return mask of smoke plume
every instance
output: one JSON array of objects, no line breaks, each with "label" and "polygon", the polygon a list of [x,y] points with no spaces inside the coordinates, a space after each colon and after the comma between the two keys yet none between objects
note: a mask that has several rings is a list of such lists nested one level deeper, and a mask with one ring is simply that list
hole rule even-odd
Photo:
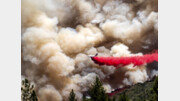
[{"label": "smoke plume", "polygon": [[40,101],[67,101],[71,89],[74,89],[78,101],[82,98],[83,93],[87,91],[97,76],[100,78],[107,93],[117,88],[121,88],[128,85],[132,85],[139,82],[144,82],[154,75],[157,75],[157,69],[151,68],[152,65],[145,64],[140,66],[134,66],[130,64],[116,70],[113,66],[99,66],[92,61],[90,57],[98,53],[98,56],[107,57],[115,56],[116,57],[141,56],[150,52],[158,48],[158,0],[22,0],[21,15],[21,32],[22,51],[21,49],[22,57],[22,70],[21,72],[22,76],[33,82],[35,86],[35,90]]}]

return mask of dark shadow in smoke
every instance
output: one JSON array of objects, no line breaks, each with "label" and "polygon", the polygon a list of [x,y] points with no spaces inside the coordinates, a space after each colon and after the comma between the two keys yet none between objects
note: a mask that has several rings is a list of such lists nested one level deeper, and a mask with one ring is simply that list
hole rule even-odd
[{"label": "dark shadow in smoke", "polygon": [[128,45],[131,52],[134,53],[142,52],[144,54],[150,53],[155,50],[158,50],[158,35],[153,33],[152,31],[150,32],[146,35],[142,36],[139,40],[135,40],[132,44]]},{"label": "dark shadow in smoke", "polygon": [[158,70],[158,63],[159,62],[155,61],[154,62],[147,64],[147,69],[150,69],[153,70],[151,69]]},{"label": "dark shadow in smoke", "polygon": [[153,70],[158,71],[158,63],[159,62],[155,61],[154,62],[147,64],[147,66],[146,70],[150,80],[154,77],[153,76],[152,73],[153,75]]},{"label": "dark shadow in smoke", "polygon": [[[136,14],[138,13],[136,12],[143,10],[147,8],[147,6],[147,5],[151,5],[152,6],[148,6],[150,8],[148,9],[152,9],[148,11],[150,11],[158,12],[158,0],[144,0],[143,2],[139,3],[136,1],[138,0],[124,0],[125,3],[131,3],[132,4],[133,3],[134,5],[133,10],[135,13]],[[131,1],[135,1],[133,2]],[[150,13],[151,12],[149,12],[149,13]]]},{"label": "dark shadow in smoke", "polygon": [[119,88],[120,84],[123,84],[122,80],[123,81],[125,77],[125,73],[123,69],[119,68],[121,69],[118,69],[112,74],[104,79],[103,82],[110,84],[112,88]]},{"label": "dark shadow in smoke", "polygon": [[81,19],[79,17],[79,13],[78,12],[74,10],[73,15],[72,13],[71,19],[67,19],[67,20],[63,22],[65,23],[58,23],[58,26],[65,27],[77,28],[76,27],[77,25],[81,25],[80,21],[77,19]]}]

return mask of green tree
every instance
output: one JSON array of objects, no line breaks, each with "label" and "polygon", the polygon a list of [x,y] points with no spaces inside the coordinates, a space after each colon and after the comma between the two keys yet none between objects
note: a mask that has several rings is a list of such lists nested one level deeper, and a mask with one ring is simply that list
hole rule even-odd
[{"label": "green tree", "polygon": [[36,94],[34,90],[34,85],[31,85],[29,81],[27,79],[23,79],[25,80],[22,80],[21,91],[21,100],[24,101],[38,101]]},{"label": "green tree", "polygon": [[97,76],[96,79],[96,80],[92,86],[89,91],[89,94],[91,98],[91,101],[108,101],[108,96],[105,91],[103,87],[101,82]]},{"label": "green tree", "polygon": [[126,93],[121,93],[123,94],[120,94],[118,101],[129,101],[128,97],[124,94]]},{"label": "green tree", "polygon": [[158,77],[155,77],[155,79],[153,83],[153,87],[151,88],[150,93],[151,95],[149,99],[153,101],[158,101]]},{"label": "green tree", "polygon": [[153,89],[156,93],[157,95],[158,93],[158,77],[156,77],[153,85]]},{"label": "green tree", "polygon": [[75,99],[75,94],[73,90],[73,88],[71,92],[70,91],[69,101],[77,101],[76,97]]},{"label": "green tree", "polygon": [[129,98],[125,95],[127,94],[123,93],[121,94],[120,95],[118,101],[129,101]]}]

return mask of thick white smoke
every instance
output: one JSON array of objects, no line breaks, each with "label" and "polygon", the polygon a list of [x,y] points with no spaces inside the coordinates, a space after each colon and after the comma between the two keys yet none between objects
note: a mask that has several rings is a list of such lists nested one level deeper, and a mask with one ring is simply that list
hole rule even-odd
[{"label": "thick white smoke", "polygon": [[[133,67],[133,65],[128,65],[117,70],[112,66],[99,66],[92,61],[90,57],[98,53],[98,56],[117,56],[115,57],[138,55],[144,55],[141,53],[146,53],[152,51],[153,49],[157,49],[158,25],[158,15],[157,0],[81,0],[22,0],[22,43],[22,76],[28,79],[35,84],[35,88],[39,101],[66,101],[71,90],[74,89],[78,100],[82,99],[83,92],[86,92],[97,76],[100,78],[106,91],[109,92],[113,89],[127,85],[131,85],[140,82],[144,82],[154,75],[157,75],[157,71],[148,69],[146,69],[147,65]],[[151,71],[149,76],[149,71]]]}]

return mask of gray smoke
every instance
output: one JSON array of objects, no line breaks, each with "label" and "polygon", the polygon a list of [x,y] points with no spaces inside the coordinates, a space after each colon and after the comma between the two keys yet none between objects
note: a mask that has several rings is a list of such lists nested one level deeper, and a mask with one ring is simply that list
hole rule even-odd
[{"label": "gray smoke", "polygon": [[133,67],[132,64],[121,68],[117,70],[111,66],[100,66],[94,63],[89,57],[98,53],[98,56],[114,56],[118,57],[125,56],[144,55],[142,54],[150,52],[154,49],[157,49],[158,25],[158,0],[79,0],[22,0],[22,9],[21,7],[22,15],[22,35],[22,76],[34,83],[38,98],[41,101],[66,101],[72,88],[73,88],[79,101],[82,97],[82,93],[86,91],[94,81],[97,75],[103,82],[103,85],[107,92],[109,92],[113,89],[127,85],[132,85],[140,82],[144,82],[154,75],[157,75],[157,70],[147,68],[147,64],[140,66]]}]

